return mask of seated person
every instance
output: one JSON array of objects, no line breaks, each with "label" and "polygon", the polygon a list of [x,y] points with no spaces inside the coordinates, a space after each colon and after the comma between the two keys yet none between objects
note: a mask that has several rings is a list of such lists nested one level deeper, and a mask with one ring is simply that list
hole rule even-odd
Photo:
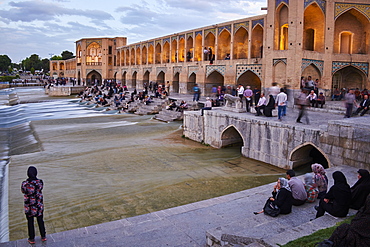
[{"label": "seated person", "polygon": [[318,98],[317,96],[315,107],[317,108],[320,103],[320,107],[323,108],[323,106],[325,103],[325,95],[324,97],[323,92],[320,92]]},{"label": "seated person", "polygon": [[296,177],[295,176],[295,171],[293,170],[288,170],[286,173],[286,178],[287,176],[289,186],[291,189],[292,194],[293,198],[293,205],[298,206],[303,205],[307,199],[307,193],[304,185],[302,181]]},{"label": "seated person", "polygon": [[325,211],[332,215],[336,217],[344,217],[348,215],[349,208],[351,201],[351,191],[346,179],[345,175],[340,171],[335,171],[333,174],[334,184],[329,190],[327,194],[320,200],[319,205],[314,207],[317,211],[316,218],[320,217],[324,215]]},{"label": "seated person", "polygon": [[175,101],[170,101],[172,102],[168,105],[167,105],[166,109],[168,110],[172,110],[176,108],[177,107]]},{"label": "seated person", "polygon": [[360,116],[362,116],[369,110],[370,100],[368,99],[368,95],[364,95],[363,97],[364,97],[362,101],[360,102],[359,106],[355,112],[354,111],[354,115],[358,115],[360,112]]},{"label": "seated person", "polygon": [[275,101],[273,95],[270,94],[269,96],[269,100],[264,110],[264,115],[267,117],[272,117],[272,110],[275,109]]},{"label": "seated person", "polygon": [[[287,214],[291,213],[292,207],[292,203],[293,199],[291,190],[289,186],[288,181],[287,179],[280,177],[282,178],[279,178],[276,185],[274,185],[274,189],[272,193],[272,197],[271,197],[267,200],[273,201],[275,205],[279,207],[280,211],[280,214]],[[254,212],[254,214],[259,214],[264,212],[264,210],[263,210],[259,212]]]},{"label": "seated person", "polygon": [[311,89],[310,94],[305,98],[309,100],[312,107],[315,107],[317,96],[315,92],[313,91],[315,90],[312,90]]},{"label": "seated person", "polygon": [[365,204],[365,201],[370,192],[370,178],[369,171],[368,171],[364,169],[359,169],[358,172],[358,180],[351,188],[352,197],[351,202],[350,208],[358,210],[359,209]]},{"label": "seated person", "polygon": [[338,88],[334,88],[334,90],[332,96],[332,101],[335,100],[335,101],[340,100],[341,93],[339,89]]},{"label": "seated person", "polygon": [[204,106],[201,110],[201,116],[205,115],[204,114],[204,110],[211,110],[212,108],[212,102],[210,98],[208,97],[205,99],[207,100]]},{"label": "seated person", "polygon": [[188,109],[188,105],[187,104],[183,99],[180,104],[177,108],[176,111],[183,112],[183,110]]},{"label": "seated person", "polygon": [[315,202],[318,196],[319,192],[314,183],[314,181],[312,173],[306,173],[304,177],[306,193],[307,193],[307,198],[306,202],[310,203]]},{"label": "seated person", "polygon": [[356,215],[352,220],[350,224],[345,223],[336,228],[329,240],[333,242],[333,247],[342,246],[351,247],[366,246],[370,246],[370,195],[366,199],[365,205],[358,211]]},{"label": "seated person", "polygon": [[255,108],[256,112],[256,116],[258,116],[262,115],[261,110],[263,111],[265,109],[266,105],[266,99],[264,95],[264,93],[261,93],[260,97],[257,104]]}]

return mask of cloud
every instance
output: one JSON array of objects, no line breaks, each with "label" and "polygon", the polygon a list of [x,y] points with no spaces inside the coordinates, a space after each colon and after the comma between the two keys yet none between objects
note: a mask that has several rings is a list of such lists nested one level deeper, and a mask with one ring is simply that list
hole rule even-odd
[{"label": "cloud", "polygon": [[43,21],[47,21],[56,20],[56,16],[57,17],[68,15],[73,16],[83,16],[93,20],[98,20],[102,21],[106,20],[113,19],[113,16],[103,11],[99,10],[94,10],[93,12],[86,10],[82,10],[67,8],[63,7],[59,4],[41,1],[37,0],[38,1],[9,2],[10,9],[6,10],[0,10],[0,16],[4,19],[15,22],[21,21],[22,22]]}]

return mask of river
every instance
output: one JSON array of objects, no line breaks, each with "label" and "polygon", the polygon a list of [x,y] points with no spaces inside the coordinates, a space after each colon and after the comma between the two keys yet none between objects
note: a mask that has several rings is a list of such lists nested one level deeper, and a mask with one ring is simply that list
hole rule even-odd
[{"label": "river", "polygon": [[284,175],[285,171],[276,167],[240,156],[240,147],[217,149],[183,138],[182,133],[181,122],[166,123],[154,120],[149,116],[140,116],[133,114],[121,114],[109,113],[78,103],[75,98],[48,98],[43,95],[42,88],[17,89],[19,96],[23,103],[11,109],[17,110],[22,109],[22,116],[29,121],[39,148],[21,150],[12,155],[9,170],[9,219],[10,241],[27,237],[26,219],[23,213],[23,199],[20,189],[21,182],[27,178],[26,172],[29,165],[36,166],[39,172],[38,177],[44,180],[45,220],[47,233],[53,233],[106,222],[160,210],[239,191],[275,181],[278,177]]}]

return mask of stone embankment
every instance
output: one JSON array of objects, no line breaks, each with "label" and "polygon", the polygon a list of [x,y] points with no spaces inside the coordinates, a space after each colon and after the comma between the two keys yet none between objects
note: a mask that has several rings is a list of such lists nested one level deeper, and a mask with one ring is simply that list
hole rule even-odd
[{"label": "stone embankment", "polygon": [[[251,189],[215,198],[125,219],[48,235],[47,246],[53,247],[98,246],[120,246],[139,247],[143,246],[158,247],[168,246],[173,247],[237,246],[277,246],[288,242],[302,236],[308,235],[320,229],[332,226],[344,218],[338,218],[325,214],[323,217],[309,221],[315,217],[316,212],[313,207],[318,203],[307,203],[299,207],[293,206],[292,213],[287,215],[280,215],[275,218],[262,214],[256,215],[252,212],[261,210],[265,202],[271,194],[273,183]],[[356,168],[344,166],[340,166],[327,169],[330,187],[332,183],[332,173],[337,170],[342,171],[347,177],[349,185],[353,185],[357,179]],[[26,239],[19,240],[0,244],[1,247],[24,247],[29,246]],[[36,246],[41,245],[40,237],[36,237]],[[350,211],[351,216],[356,211]]]}]

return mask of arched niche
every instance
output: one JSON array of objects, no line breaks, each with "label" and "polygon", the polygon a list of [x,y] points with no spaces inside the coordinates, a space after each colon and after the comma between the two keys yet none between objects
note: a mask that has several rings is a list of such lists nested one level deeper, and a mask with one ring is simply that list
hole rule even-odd
[{"label": "arched niche", "polygon": [[203,56],[202,40],[202,36],[201,34],[197,34],[195,38],[195,44],[194,57],[194,61],[201,61]]},{"label": "arched niche", "polygon": [[135,50],[133,47],[131,50],[131,62],[130,60],[131,65],[135,65],[136,60],[135,57],[136,57]]},{"label": "arched niche", "polygon": [[357,68],[356,68],[352,66],[348,66],[341,69],[334,73],[332,80],[332,89],[337,88],[339,89],[344,88],[348,89],[353,88],[357,88],[362,89],[367,88],[366,81],[367,79],[365,74]]},{"label": "arched niche", "polygon": [[230,49],[231,41],[231,37],[230,32],[226,29],[224,29],[219,35],[218,40],[218,44],[217,59],[220,60],[224,60],[227,55],[231,53],[231,47]]},{"label": "arched niche", "polygon": [[263,56],[263,48],[262,50],[263,44],[263,27],[259,24],[258,24],[253,28],[252,32],[251,51],[251,57],[254,58],[262,58]]},{"label": "arched niche", "polygon": [[160,64],[161,62],[161,57],[162,49],[161,44],[158,43],[155,48],[155,64]]},{"label": "arched niche", "polygon": [[94,70],[93,70],[89,72],[86,77],[87,79],[87,86],[96,85],[101,85],[102,80],[102,76],[101,75],[98,71]]},{"label": "arched niche", "polygon": [[289,10],[288,6],[284,3],[281,3],[277,9],[276,11],[275,28],[275,49],[278,50],[284,50],[288,49],[288,33],[289,14]]},{"label": "arched niche", "polygon": [[148,64],[153,64],[153,59],[154,49],[153,45],[149,45],[148,52]]},{"label": "arched niche", "polygon": [[141,51],[139,46],[136,50],[136,64],[139,65],[141,64]]},{"label": "arched niche", "polygon": [[237,83],[237,85],[241,84],[245,86],[250,86],[252,90],[255,88],[261,89],[261,79],[253,72],[249,70],[245,72],[238,78]]},{"label": "arched niche", "polygon": [[192,90],[196,83],[196,75],[194,72],[189,76],[187,84],[187,93],[193,93]]},{"label": "arched niche", "polygon": [[141,63],[143,64],[147,64],[147,52],[148,54],[147,49],[145,45],[142,49],[142,53],[141,56],[142,54],[142,59]]},{"label": "arched niche", "polygon": [[319,79],[320,82],[321,80],[321,75],[320,71],[314,64],[310,64],[310,65],[306,67],[302,73],[301,77],[302,76],[306,78],[308,78],[308,76],[311,76],[314,81],[317,79]]},{"label": "arched niche", "polygon": [[235,126],[231,125],[226,128],[225,128],[221,134],[221,139],[220,137],[221,143],[221,147],[233,146],[237,145],[238,146],[243,146],[244,144],[243,138],[242,136]]},{"label": "arched niche", "polygon": [[325,15],[321,9],[315,1],[305,8],[304,14],[303,49],[308,50],[320,52],[324,52],[325,38]]},{"label": "arched niche", "polygon": [[171,62],[173,63],[177,63],[177,41],[178,40],[174,39],[171,44]]},{"label": "arched niche", "polygon": [[179,93],[179,72],[178,72],[174,75],[173,79],[172,86],[173,93]]},{"label": "arched niche", "polygon": [[235,33],[234,37],[233,50],[233,58],[236,59],[247,59],[248,57],[248,37],[249,39],[248,31],[243,27],[242,27]]},{"label": "arched niche", "polygon": [[319,148],[314,144],[310,142],[309,142],[302,144],[293,149],[291,153],[290,152],[289,162],[291,163],[291,167],[292,169],[303,166],[309,166],[314,163],[318,163],[320,164],[325,168],[329,168],[331,165],[330,161],[327,155]]},{"label": "arched niche", "polygon": [[281,61],[274,65],[273,74],[273,81],[279,83],[281,85],[285,85],[286,83],[286,71],[287,65],[283,62]]},{"label": "arched niche", "polygon": [[211,95],[212,91],[212,87],[214,86],[218,87],[219,86],[223,86],[224,84],[224,76],[217,71],[213,71],[206,79],[205,88],[205,96],[207,96]]},{"label": "arched niche", "polygon": [[147,85],[148,87],[149,83],[149,79],[150,73],[148,70],[144,73],[143,78],[143,85]]},{"label": "arched niche", "polygon": [[163,44],[163,49],[162,62],[165,63],[169,63],[170,61],[170,46],[169,42],[166,41],[164,45]]},{"label": "arched niche", "polygon": [[137,83],[137,72],[135,71],[132,75],[131,84],[133,89],[134,87],[136,90]]},{"label": "arched niche", "polygon": [[165,78],[165,74],[162,70],[157,76],[157,81],[158,85],[164,84]]}]

